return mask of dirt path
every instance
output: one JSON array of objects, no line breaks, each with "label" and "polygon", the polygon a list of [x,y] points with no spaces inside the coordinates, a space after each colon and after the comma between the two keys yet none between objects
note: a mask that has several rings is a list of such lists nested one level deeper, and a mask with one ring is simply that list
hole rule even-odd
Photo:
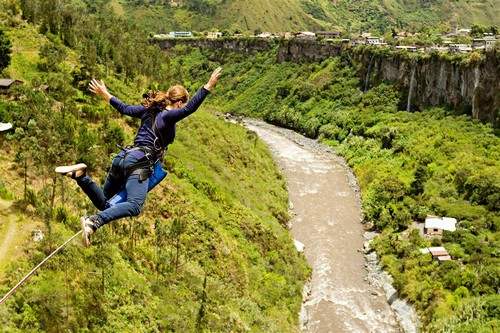
[{"label": "dirt path", "polygon": [[12,243],[15,238],[16,232],[16,223],[14,219],[9,215],[9,210],[11,203],[5,201],[0,199],[0,227],[4,230],[2,239],[0,237],[0,267],[3,262],[7,256],[11,247]]},{"label": "dirt path", "polygon": [[0,265],[6,257],[8,253],[16,234],[16,222],[11,219],[8,220],[7,230],[0,244]]},{"label": "dirt path", "polygon": [[363,230],[361,222],[361,212],[355,179],[343,160],[335,156],[324,146],[290,131],[274,127],[261,122],[247,120],[246,126],[257,133],[269,146],[287,178],[290,201],[293,208],[292,233],[295,238],[305,245],[305,255],[312,268],[313,272],[308,294],[305,298],[301,315],[302,329],[307,332],[400,332],[394,314],[384,296],[384,291],[368,284],[364,258],[360,250],[363,244]]}]

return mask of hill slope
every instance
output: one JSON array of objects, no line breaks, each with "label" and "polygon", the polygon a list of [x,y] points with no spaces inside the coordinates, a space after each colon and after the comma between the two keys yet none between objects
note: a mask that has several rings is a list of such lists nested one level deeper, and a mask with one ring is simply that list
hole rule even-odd
[{"label": "hill slope", "polygon": [[[118,220],[96,232],[92,248],[71,244],[48,262],[37,274],[0,308],[1,332],[38,331],[164,331],[187,332],[196,331],[231,332],[249,331],[296,332],[304,279],[308,277],[308,269],[304,257],[298,254],[286,229],[288,202],[285,184],[265,146],[251,133],[236,125],[228,124],[211,114],[206,103],[201,110],[179,124],[176,142],[170,146],[165,163],[170,174],[148,197],[143,214],[139,218]],[[13,45],[12,61],[5,74],[25,82],[0,97],[0,119],[14,123],[15,131],[0,136],[0,197],[17,200],[9,215],[20,220],[16,227],[41,225],[46,238],[41,242],[32,242],[26,237],[11,238],[13,225],[0,216],[0,242],[21,246],[22,251],[10,251],[7,258],[1,258],[0,296],[4,294],[27,272],[59,244],[79,229],[78,217],[95,210],[73,181],[53,175],[54,165],[82,160],[89,165],[89,172],[100,182],[110,159],[117,151],[115,144],[130,144],[137,122],[122,116],[87,93],[86,87],[91,74],[104,78],[112,92],[127,102],[136,102],[149,85],[158,85],[146,73],[132,70],[145,68],[145,61],[133,58],[89,57],[96,38],[108,50],[124,49],[126,42],[106,37],[117,37],[109,29],[118,26],[123,30],[121,35],[133,48],[141,45],[127,39],[127,31],[132,37],[141,34],[120,20],[95,32],[90,29],[104,23],[100,18],[82,10],[71,22],[74,35],[88,23],[89,30],[78,36],[78,47],[71,48],[62,43],[60,37],[70,46],[76,37],[54,23],[59,13],[39,2],[29,2],[26,8],[40,21],[36,26],[17,17],[7,20],[11,26],[5,30]],[[168,85],[175,80],[169,76],[161,83]],[[52,33],[41,35],[38,30],[50,29]],[[113,19],[106,13],[105,22]],[[159,51],[153,56],[163,59]],[[27,188],[23,191],[25,173]]]},{"label": "hill slope", "polygon": [[168,31],[174,29],[200,30],[221,29],[248,31],[260,30],[265,31],[281,31],[331,29],[341,29],[347,31],[378,30],[385,31],[392,27],[415,30],[431,27],[448,28],[455,25],[468,26],[472,24],[491,25],[500,25],[500,0],[471,1],[461,0],[456,1],[448,0],[364,0],[360,1],[346,0],[329,1],[325,0],[288,0],[278,1],[256,0],[249,1],[239,0],[222,1],[212,0],[191,0],[177,1],[174,7],[168,1],[113,0],[114,6],[147,27],[151,31]]}]

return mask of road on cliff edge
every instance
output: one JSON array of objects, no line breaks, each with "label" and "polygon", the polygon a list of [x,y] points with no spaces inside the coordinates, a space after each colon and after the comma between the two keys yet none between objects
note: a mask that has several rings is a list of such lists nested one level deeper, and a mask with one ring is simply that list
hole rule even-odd
[{"label": "road on cliff edge", "polygon": [[361,222],[361,211],[357,185],[354,176],[343,160],[332,153],[329,149],[313,140],[301,136],[291,131],[253,120],[245,120],[245,126],[256,133],[270,148],[278,164],[286,177],[293,216],[291,223],[291,230],[294,238],[305,245],[305,255],[313,270],[311,279],[301,312],[301,327],[303,332],[400,332],[394,313],[385,299],[383,290],[368,283],[364,257],[360,250],[363,245],[363,228]]}]

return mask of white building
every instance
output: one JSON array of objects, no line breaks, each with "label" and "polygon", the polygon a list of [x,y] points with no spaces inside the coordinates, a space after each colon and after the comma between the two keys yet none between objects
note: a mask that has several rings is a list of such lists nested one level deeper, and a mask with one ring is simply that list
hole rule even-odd
[{"label": "white building", "polygon": [[489,35],[488,35],[483,38],[479,38],[473,39],[472,46],[473,49],[484,49],[488,50],[493,48],[497,40],[496,40],[495,36]]},{"label": "white building", "polygon": [[471,33],[471,29],[469,28],[461,28],[456,31],[457,35],[463,36],[467,36]]},{"label": "white building", "polygon": [[366,44],[369,45],[378,45],[382,43],[381,38],[372,36],[368,36],[370,37],[366,37]]},{"label": "white building", "polygon": [[417,50],[418,50],[416,46],[396,46],[395,48],[399,50],[405,50],[411,52],[417,52]]},{"label": "white building", "polygon": [[449,47],[448,46],[450,52],[465,53],[470,52],[472,51],[472,47],[470,45],[464,44],[450,44]]},{"label": "white building", "polygon": [[186,38],[191,37],[193,36],[192,32],[188,31],[171,31],[173,32],[169,32],[169,37],[172,38]]},{"label": "white building", "polygon": [[223,36],[222,32],[214,31],[209,31],[207,34],[207,38],[210,39],[214,39],[221,38]]},{"label": "white building", "polygon": [[295,37],[301,39],[316,39],[316,34],[313,32],[306,31],[302,31],[302,32],[297,33]]},{"label": "white building", "polygon": [[424,228],[424,234],[429,235],[442,235],[444,230],[449,231],[456,231],[456,226],[457,220],[454,218],[444,217],[428,216],[425,221]]},{"label": "white building", "polygon": [[257,36],[257,37],[262,38],[273,38],[273,34],[270,32],[263,32],[258,35]]}]

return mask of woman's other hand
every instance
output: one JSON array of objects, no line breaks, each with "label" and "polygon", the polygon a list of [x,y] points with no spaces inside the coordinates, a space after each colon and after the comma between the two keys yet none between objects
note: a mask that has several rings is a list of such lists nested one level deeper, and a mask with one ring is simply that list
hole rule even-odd
[{"label": "woman's other hand", "polygon": [[108,91],[103,81],[101,80],[92,79],[90,83],[89,84],[89,90],[93,93],[97,95],[102,97],[104,99],[109,103],[110,99],[113,97]]},{"label": "woman's other hand", "polygon": [[219,68],[215,69],[210,78],[208,82],[204,87],[206,89],[210,91],[212,91],[215,87],[222,73],[222,67],[217,67]]}]

